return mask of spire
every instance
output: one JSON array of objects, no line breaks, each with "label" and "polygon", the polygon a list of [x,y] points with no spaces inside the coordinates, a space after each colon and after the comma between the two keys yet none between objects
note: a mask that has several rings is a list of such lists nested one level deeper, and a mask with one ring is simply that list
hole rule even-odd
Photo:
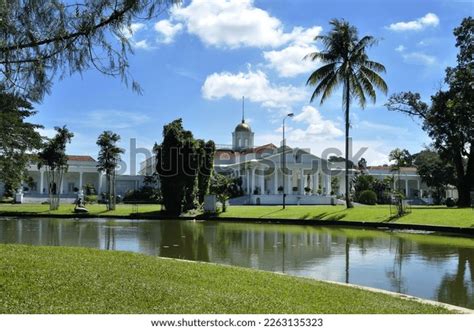
[{"label": "spire", "polygon": [[242,123],[245,123],[244,114],[244,102],[245,98],[246,97],[242,96]]}]

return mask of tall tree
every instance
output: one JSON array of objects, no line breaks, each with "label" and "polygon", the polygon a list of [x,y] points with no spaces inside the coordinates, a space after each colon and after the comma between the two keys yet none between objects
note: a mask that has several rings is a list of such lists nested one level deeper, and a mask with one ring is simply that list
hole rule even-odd
[{"label": "tall tree", "polygon": [[203,140],[197,140],[198,156],[199,157],[197,182],[198,188],[198,200],[201,205],[204,201],[204,196],[209,193],[209,189],[211,177],[213,170],[213,166],[215,150],[215,143],[211,140],[206,142]]},{"label": "tall tree", "polygon": [[108,208],[110,210],[115,210],[116,206],[116,191],[115,187],[116,169],[121,159],[121,154],[125,151],[116,145],[120,139],[119,135],[110,131],[104,131],[98,138],[96,144],[100,147],[97,168],[99,172],[104,172],[106,176],[107,186]]},{"label": "tall tree", "polygon": [[[0,5],[0,79],[10,91],[21,92],[33,100],[39,100],[50,88],[55,74],[64,75],[83,71],[92,67],[107,75],[121,77],[126,84],[131,77],[128,71],[129,65],[127,55],[133,51],[130,44],[130,36],[133,31],[132,23],[154,17],[169,6],[181,2],[177,0],[84,0],[74,1],[2,0]],[[139,86],[133,81],[131,86],[138,91]]]},{"label": "tall tree", "polygon": [[375,87],[386,93],[388,88],[385,82],[379,74],[385,72],[385,67],[380,63],[370,60],[366,50],[377,42],[373,36],[365,36],[359,39],[357,29],[344,20],[333,19],[329,22],[332,28],[328,35],[315,36],[315,40],[321,41],[324,47],[323,51],[309,54],[305,57],[319,61],[324,64],[311,74],[307,81],[307,85],[316,86],[311,98],[311,102],[321,94],[321,105],[332,94],[336,87],[343,85],[343,96],[342,101],[345,113],[345,191],[346,205],[349,209],[352,205],[350,198],[349,163],[349,130],[350,126],[349,115],[351,100],[358,99],[360,107],[364,108],[368,97],[372,102],[376,103],[376,96]]},{"label": "tall tree", "polygon": [[74,134],[67,129],[65,125],[62,127],[55,127],[56,135],[45,143],[42,150],[38,154],[38,169],[44,167],[46,171],[46,178],[48,182],[48,191],[50,207],[50,210],[55,210],[59,209],[61,189],[64,175],[68,169],[66,150],[66,145],[71,142]]},{"label": "tall tree", "polygon": [[182,212],[186,211],[192,207],[195,191],[197,165],[196,167],[195,141],[191,132],[184,130],[182,123],[182,119],[178,119],[163,127],[163,140],[162,144],[155,147],[156,157],[156,169],[160,179],[161,188],[163,196],[163,201],[166,211],[171,214],[178,215]]},{"label": "tall tree", "polygon": [[27,165],[32,159],[32,153],[41,147],[42,139],[37,130],[43,126],[30,123],[25,121],[36,113],[33,109],[32,105],[26,100],[16,95],[7,93],[0,91],[0,181],[4,183],[6,188],[5,194],[13,194],[13,190],[17,189],[20,185],[27,177]]},{"label": "tall tree", "polygon": [[459,195],[458,206],[470,206],[470,191],[474,190],[474,95],[473,91],[474,71],[474,20],[471,16],[464,19],[459,27],[453,31],[456,38],[456,45],[459,49],[456,67],[446,69],[445,82],[448,88],[444,91],[440,89],[431,99],[431,106],[421,100],[420,94],[412,92],[404,92],[392,95],[386,105],[389,111],[396,111],[420,118],[423,123],[423,128],[433,140],[433,145],[444,161],[452,163],[456,173],[456,185]]},{"label": "tall tree", "polygon": [[159,176],[164,205],[167,212],[174,215],[178,215],[194,208],[199,204],[199,196],[203,196],[209,191],[209,182],[215,148],[214,141],[209,141],[195,140],[191,131],[188,131],[183,128],[182,119],[177,119],[163,127],[163,142],[159,145],[155,145],[154,150],[156,154],[156,170]]},{"label": "tall tree", "polygon": [[417,154],[414,160],[414,165],[416,166],[418,174],[426,185],[433,190],[434,200],[436,204],[440,203],[445,194],[446,185],[455,183],[454,173],[454,169],[450,163],[443,161],[438,153],[434,150],[426,149]]}]

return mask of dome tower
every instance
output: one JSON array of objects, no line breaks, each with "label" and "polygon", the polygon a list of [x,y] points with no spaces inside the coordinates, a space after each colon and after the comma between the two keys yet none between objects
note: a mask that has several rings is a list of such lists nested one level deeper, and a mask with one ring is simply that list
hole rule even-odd
[{"label": "dome tower", "polygon": [[236,127],[232,135],[233,139],[233,150],[238,151],[244,150],[246,149],[253,148],[254,144],[254,134],[252,131],[250,126],[245,122],[244,113],[244,96],[242,99],[242,121]]}]

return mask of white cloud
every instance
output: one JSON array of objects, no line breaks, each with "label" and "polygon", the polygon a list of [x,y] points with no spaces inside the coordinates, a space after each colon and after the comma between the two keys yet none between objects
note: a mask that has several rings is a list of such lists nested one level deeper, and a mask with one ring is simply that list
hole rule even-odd
[{"label": "white cloud", "polygon": [[53,128],[38,128],[34,129],[43,137],[52,138],[56,135],[57,131]]},{"label": "white cloud", "polygon": [[185,26],[188,33],[198,36],[206,45],[234,48],[245,46],[258,47],[279,47],[295,39],[296,30],[286,34],[283,30],[283,25],[281,21],[262,9],[254,7],[253,0],[193,0],[187,7],[176,7],[171,10],[171,16],[172,20],[182,22]]},{"label": "white cloud", "polygon": [[399,45],[399,46],[395,48],[395,51],[400,52],[404,52],[406,49],[404,45]]},{"label": "white cloud", "polygon": [[404,61],[408,63],[415,64],[420,64],[428,66],[435,64],[437,60],[436,57],[420,52],[407,52],[406,46],[400,45],[394,49],[400,53]]},{"label": "white cloud", "polygon": [[152,48],[150,44],[148,43],[146,39],[138,40],[136,38],[136,34],[141,31],[147,29],[146,25],[142,23],[132,23],[131,25],[122,29],[122,33],[125,38],[129,40],[130,46],[134,48],[143,49],[147,50]]},{"label": "white cloud", "polygon": [[388,28],[393,31],[398,31],[396,32],[405,31],[418,31],[422,30],[427,27],[436,27],[439,23],[439,19],[437,15],[433,13],[429,13],[424,16],[412,21],[404,22],[399,22],[390,24]]},{"label": "white cloud", "polygon": [[150,118],[146,115],[134,112],[129,112],[117,110],[96,110],[90,112],[86,114],[86,120],[82,123],[89,126],[103,128],[105,124],[108,128],[115,129],[123,129],[132,127],[149,122]]},{"label": "white cloud", "polygon": [[296,122],[301,122],[308,125],[305,129],[294,129],[290,135],[294,137],[298,136],[302,139],[314,137],[335,138],[343,135],[343,131],[338,128],[334,122],[330,120],[324,119],[320,112],[315,108],[311,106],[307,105],[302,108],[302,110],[300,113],[294,116],[293,120]]},{"label": "white cloud", "polygon": [[292,35],[293,42],[287,47],[280,50],[265,51],[263,54],[264,58],[269,62],[269,66],[277,71],[280,76],[285,77],[291,77],[314,70],[317,64],[308,59],[303,58],[310,53],[318,51],[318,50],[314,44],[314,37],[320,34],[323,28],[317,26],[307,29],[302,29],[300,26],[293,29]]},{"label": "white cloud", "polygon": [[309,60],[302,59],[309,53],[317,51],[316,47],[314,46],[291,45],[281,50],[264,52],[264,58],[269,62],[269,66],[277,71],[281,77],[292,77],[300,74],[309,72],[315,69],[315,63]]},{"label": "white cloud", "polygon": [[408,53],[402,54],[403,59],[407,62],[409,63],[416,64],[428,65],[433,65],[437,63],[436,57],[420,52],[412,52]]},{"label": "white cloud", "polygon": [[207,77],[202,88],[203,97],[210,100],[219,99],[228,96],[236,99],[240,99],[244,96],[253,102],[261,103],[263,106],[271,108],[285,108],[291,106],[292,103],[305,100],[308,96],[305,90],[291,85],[275,85],[270,83],[265,73],[259,70],[254,72],[250,70],[246,73],[241,72],[234,74],[228,72],[214,73]]},{"label": "white cloud", "polygon": [[174,38],[178,32],[179,32],[183,29],[183,25],[181,23],[173,24],[170,20],[164,19],[166,20],[161,20],[156,23],[155,23],[154,27],[155,31],[159,34],[158,42],[168,44],[174,41]]}]

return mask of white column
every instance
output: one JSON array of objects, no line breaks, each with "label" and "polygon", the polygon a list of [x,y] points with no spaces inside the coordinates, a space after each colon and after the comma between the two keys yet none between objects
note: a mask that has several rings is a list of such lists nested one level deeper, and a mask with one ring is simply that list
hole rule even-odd
[{"label": "white column", "polygon": [[317,171],[314,176],[314,193],[319,194],[318,189],[319,191],[319,176],[320,172],[318,171]]},{"label": "white column", "polygon": [[99,196],[102,192],[102,174],[100,171],[98,174],[98,184],[97,193]]},{"label": "white column", "polygon": [[408,182],[408,178],[405,178],[405,194],[408,199],[409,193],[408,188],[409,190]]},{"label": "white column", "polygon": [[304,177],[304,169],[302,169],[304,168],[300,169],[300,184],[299,191],[300,195],[304,195],[305,178]]},{"label": "white column", "polygon": [[79,173],[79,191],[82,190],[83,182],[83,173],[81,170]]},{"label": "white column", "polygon": [[65,176],[63,175],[60,185],[60,188],[59,193],[62,194],[63,194],[64,190],[64,186]]},{"label": "white column", "polygon": [[40,185],[39,190],[40,188],[40,194],[41,194],[45,193],[43,192],[44,188],[44,171],[42,170],[40,170]]},{"label": "white column", "polygon": [[328,180],[329,182],[329,176],[327,174],[323,174],[324,190],[324,195],[328,195],[330,194],[330,190],[329,185],[330,187]]},{"label": "white column", "polygon": [[251,169],[251,187],[250,194],[254,194],[253,193],[255,189],[255,168]]},{"label": "white column", "polygon": [[262,194],[262,195],[266,193],[265,188],[265,178],[263,170],[262,170],[260,174],[259,175],[259,180],[260,194]]},{"label": "white column", "polygon": [[293,189],[292,180],[292,172],[291,170],[287,168],[288,173],[286,175],[287,184],[286,185],[286,193],[288,194],[292,194],[292,187]]},{"label": "white column", "polygon": [[274,170],[274,174],[273,179],[274,180],[273,185],[273,194],[278,194],[278,170],[275,166]]},{"label": "white column", "polygon": [[250,179],[250,171],[248,168],[245,172],[246,176],[246,189],[249,195],[250,193],[251,195]]},{"label": "white column", "polygon": [[327,175],[328,185],[328,195],[331,195],[332,188],[331,185],[331,175],[329,174]]}]

